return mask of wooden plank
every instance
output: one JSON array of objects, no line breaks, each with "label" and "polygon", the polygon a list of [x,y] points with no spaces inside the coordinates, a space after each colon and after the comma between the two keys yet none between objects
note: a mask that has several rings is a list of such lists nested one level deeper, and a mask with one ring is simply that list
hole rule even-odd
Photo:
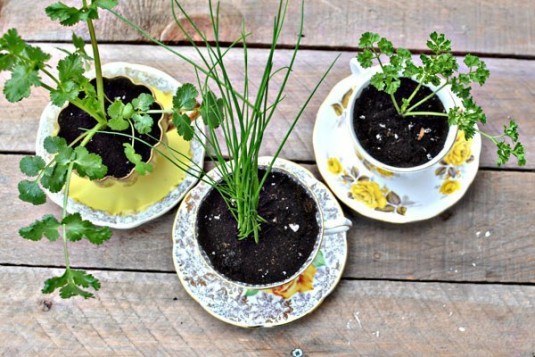
[{"label": "wooden plank", "polygon": [[[535,108],[532,104],[535,100],[535,61],[503,59],[486,59],[492,75],[485,87],[474,89],[475,97],[487,113],[490,124],[485,129],[490,133],[499,133],[509,117],[515,118],[520,124],[522,137],[527,149],[528,168],[535,169],[535,123],[531,118],[535,117]],[[280,104],[276,116],[267,132],[262,153],[266,155],[275,153],[278,144],[304,101],[330,63],[335,57],[337,53],[321,51],[302,51],[297,61],[294,76],[287,88],[285,101]],[[43,91],[35,90],[34,96],[18,104],[9,104],[2,98],[0,102],[0,151],[18,152],[34,150],[35,134],[41,112],[48,100]],[[348,62],[354,56],[354,52],[344,52],[342,56],[308,107],[281,154],[289,159],[312,162],[314,158],[311,138],[317,110],[335,84],[350,74]],[[189,66],[161,48],[150,46],[120,45],[103,45],[102,50],[104,62],[120,61],[127,59],[164,70],[183,82],[195,82],[195,77]],[[260,73],[267,54],[267,50],[254,50],[250,51],[249,62],[251,66],[251,85],[253,91],[260,78]],[[237,81],[242,77],[242,59],[240,49],[228,53],[228,59],[230,75]],[[490,142],[485,140],[481,163],[482,167],[495,167],[496,153]],[[290,51],[280,51],[275,61],[277,66],[283,66],[289,61]],[[42,44],[45,50],[54,54],[54,60],[60,59],[60,52],[54,49],[54,44]],[[183,54],[194,56],[193,49],[187,48],[178,48]],[[5,79],[6,74],[2,74],[0,80]],[[514,161],[509,167],[515,166]]]},{"label": "wooden plank", "polygon": [[[435,30],[445,33],[453,40],[455,51],[526,55],[535,55],[535,28],[531,26],[535,11],[532,0],[503,1],[499,0],[481,0],[475,1],[451,0],[446,2],[438,0],[360,1],[334,0],[306,0],[303,45],[327,47],[356,47],[360,34],[367,31],[378,32],[392,39],[398,46],[420,49],[424,48],[427,35]],[[44,8],[56,0],[49,0],[36,2],[31,0],[2,0],[1,32],[16,26],[27,39],[37,41],[69,41],[71,30],[49,20],[44,13]],[[249,42],[257,44],[270,44],[272,21],[278,1],[274,0],[255,2],[243,0],[222,0],[221,5],[221,38],[231,43],[240,35],[242,19],[246,20],[248,27],[254,33]],[[149,3],[142,0],[121,1],[119,11],[149,32],[154,37],[172,41],[181,41],[183,37],[174,22],[169,0],[154,0]],[[106,13],[97,25],[97,35],[101,40],[110,42],[145,41],[139,34],[116,19],[113,15]],[[207,1],[180,1],[203,30],[211,31]],[[291,1],[288,16],[289,21],[281,39],[282,44],[291,45],[295,43],[298,21],[300,14],[300,1]],[[88,37],[84,25],[73,28],[76,32]],[[68,0],[67,4],[78,6],[78,1]]]},{"label": "wooden plank", "polygon": [[[350,251],[345,277],[357,278],[456,281],[521,282],[535,283],[535,246],[532,241],[535,230],[532,202],[528,198],[535,194],[535,173],[505,172],[494,172],[482,171],[467,196],[448,213],[427,222],[401,226],[380,223],[347,213],[355,224],[348,236]],[[173,272],[171,232],[174,216],[172,212],[135,230],[127,231],[115,231],[112,240],[100,247],[80,242],[70,244],[71,255],[73,264],[81,267]],[[16,184],[22,178],[16,169],[19,156],[0,156],[0,167],[5,168],[0,175],[0,202],[10,202],[0,208],[0,215],[3,219],[4,225],[0,233],[3,248],[0,252],[0,264],[59,266],[63,264],[62,246],[58,243],[25,241],[17,235],[18,229],[49,212],[59,215],[59,208],[51,203],[35,208],[17,200]],[[317,174],[317,170],[312,166],[306,166]]]},{"label": "wooden plank", "polygon": [[39,291],[42,280],[60,271],[41,269],[0,267],[0,354],[5,355],[29,355],[34,354],[59,355],[172,355],[227,356],[231,355],[286,356],[298,347],[307,355],[430,355],[434,354],[482,356],[487,355],[531,355],[535,349],[533,334],[535,327],[535,286],[519,286],[421,283],[374,281],[343,281],[333,295],[316,311],[309,316],[292,324],[272,329],[243,329],[227,325],[213,318],[185,293],[175,274],[112,272],[94,272],[103,282],[105,288],[98,293],[98,298],[86,301],[75,299],[66,301],[54,296],[42,296]]}]

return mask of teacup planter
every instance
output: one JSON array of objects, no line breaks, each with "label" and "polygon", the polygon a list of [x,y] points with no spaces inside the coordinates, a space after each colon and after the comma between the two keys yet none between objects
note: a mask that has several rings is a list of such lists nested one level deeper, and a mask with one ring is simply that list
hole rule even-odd
[{"label": "teacup planter", "polygon": [[[171,108],[173,95],[181,85],[178,81],[162,71],[148,66],[121,62],[104,64],[102,68],[106,97],[111,99],[120,98],[128,103],[145,93],[156,99],[150,108],[158,113],[150,114],[154,123],[150,132],[146,134],[133,133],[136,139],[132,139],[130,127],[124,131],[121,136],[102,133],[97,133],[87,145],[89,151],[100,155],[104,164],[108,169],[106,176],[101,179],[92,181],[74,175],[69,192],[68,211],[79,212],[83,218],[97,224],[119,229],[130,229],[163,215],[175,206],[189,189],[197,182],[197,178],[180,170],[161,156],[173,154],[168,150],[176,150],[191,158],[192,162],[200,166],[204,159],[204,146],[198,140],[186,141],[176,133],[169,114],[161,113]],[[36,153],[48,162],[54,156],[45,150],[44,142],[47,137],[54,136],[64,138],[69,145],[94,125],[94,120],[83,111],[71,104],[58,107],[50,103],[45,109],[42,114],[36,142]],[[154,171],[147,175],[140,175],[135,169],[135,165],[125,157],[124,145],[134,140],[145,142],[153,146],[137,144],[136,151],[141,157],[142,161],[153,166]],[[47,191],[49,198],[59,205],[63,204],[64,194]],[[199,123],[197,127],[198,132],[203,130],[203,124]],[[192,120],[196,119],[196,112],[189,114]],[[94,77],[94,71],[86,74],[88,78]]]},{"label": "teacup planter", "polygon": [[[175,265],[179,276],[186,290],[211,314],[229,323],[243,327],[272,326],[287,323],[305,315],[319,305],[334,288],[341,277],[347,256],[346,232],[351,226],[351,221],[347,220],[335,198],[323,184],[316,180],[310,172],[297,164],[277,158],[260,196],[259,212],[265,220],[258,243],[251,239],[239,240],[236,222],[218,191],[202,181],[186,196],[178,211],[173,232]],[[271,163],[272,158],[259,158],[261,171]],[[219,170],[212,170],[207,174],[216,181],[220,179]]]},{"label": "teacup planter", "polygon": [[[400,174],[417,172],[433,166],[440,162],[450,151],[457,137],[458,129],[456,125],[448,125],[447,117],[435,117],[431,115],[408,118],[403,118],[398,114],[388,94],[378,90],[370,84],[372,76],[381,71],[381,67],[377,66],[367,69],[363,69],[356,59],[352,59],[350,66],[355,79],[354,89],[349,101],[345,123],[355,149],[364,160],[377,167],[387,171]],[[444,113],[460,104],[460,100],[451,91],[451,86],[446,86],[434,95],[425,106],[426,110]],[[418,85],[414,79],[402,78],[400,87],[396,93],[396,99],[401,102],[402,96],[410,96]],[[414,98],[415,101],[421,100],[436,91],[444,82],[439,85],[422,86]]]},{"label": "teacup planter", "polygon": [[404,49],[395,50],[389,41],[375,34],[367,33],[362,36],[360,46],[365,50],[350,62],[352,75],[336,85],[319,110],[313,138],[317,162],[322,175],[340,200],[356,211],[371,218],[394,223],[414,222],[434,217],[460,200],[477,174],[482,134],[498,146],[498,164],[503,164],[512,156],[516,156],[520,165],[525,163],[523,146],[519,141],[517,124],[512,120],[505,128],[503,135],[493,136],[480,131],[477,126],[486,123],[485,114],[470,95],[472,83],[484,84],[489,74],[484,63],[477,56],[467,55],[463,62],[466,68],[463,73],[451,51],[451,43],[443,36],[433,32],[428,43],[431,54],[421,56],[422,65],[414,63],[410,52]]}]

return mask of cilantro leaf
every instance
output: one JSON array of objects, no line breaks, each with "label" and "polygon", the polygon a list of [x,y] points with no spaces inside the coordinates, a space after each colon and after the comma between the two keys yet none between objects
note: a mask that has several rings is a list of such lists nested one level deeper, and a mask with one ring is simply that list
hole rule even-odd
[{"label": "cilantro leaf", "polygon": [[26,43],[24,41],[19,35],[16,29],[12,28],[7,31],[0,39],[0,49],[8,52],[12,54],[21,54],[26,47]]},{"label": "cilantro leaf", "polygon": [[68,147],[67,143],[65,139],[58,136],[50,136],[44,139],[44,147],[47,152],[51,154],[54,154],[64,150]]},{"label": "cilantro leaf", "polygon": [[184,111],[193,110],[197,104],[196,99],[198,95],[198,92],[194,85],[187,83],[177,89],[175,96],[173,98],[173,104],[175,109]]},{"label": "cilantro leaf", "polygon": [[39,86],[41,82],[37,70],[32,70],[22,65],[16,65],[13,69],[11,74],[11,78],[5,83],[4,89],[4,93],[8,101],[13,103],[21,100],[25,98],[29,97],[31,88],[33,86]]},{"label": "cilantro leaf", "polygon": [[65,225],[66,233],[66,238],[71,241],[78,241],[85,238],[94,244],[99,245],[103,243],[111,237],[112,233],[110,227],[99,227],[88,221],[82,219],[80,213],[76,213],[66,216],[61,223]]},{"label": "cilantro leaf", "polygon": [[102,158],[97,154],[91,153],[84,147],[78,146],[75,150],[74,168],[81,177],[87,177],[92,180],[100,179],[104,177],[107,172],[107,168],[102,162]]},{"label": "cilantro leaf", "polygon": [[36,181],[22,180],[24,181],[19,182],[18,187],[19,193],[19,197],[22,201],[31,203],[37,205],[44,204],[46,201],[46,196],[43,190],[41,189]]},{"label": "cilantro leaf", "polygon": [[127,143],[123,144],[123,145],[125,149],[124,150],[126,156],[129,161],[135,165],[135,170],[141,175],[145,175],[151,172],[152,172],[152,165],[149,164],[142,161],[142,156],[136,153],[135,150],[131,144]]},{"label": "cilantro leaf", "polygon": [[72,42],[76,50],[75,53],[79,55],[82,59],[87,60],[92,60],[92,56],[91,58],[87,53],[85,49],[85,42],[83,38],[78,36],[74,33],[72,35]]},{"label": "cilantro leaf", "polygon": [[58,221],[54,216],[49,214],[44,216],[41,220],[34,221],[30,226],[19,229],[19,233],[23,238],[34,241],[38,241],[45,237],[52,241],[58,240],[59,235],[58,228],[60,227],[60,223]]},{"label": "cilantro leaf", "polygon": [[179,135],[183,137],[187,142],[193,139],[194,133],[194,129],[190,119],[188,115],[184,114],[180,114],[174,111],[173,116],[173,123],[177,129]]},{"label": "cilantro leaf", "polygon": [[121,131],[126,130],[130,125],[128,121],[132,116],[134,112],[131,102],[126,105],[120,100],[116,99],[107,109],[108,114],[111,119],[108,122],[108,124],[112,130]]},{"label": "cilantro leaf", "polygon": [[45,10],[46,14],[48,15],[50,19],[59,21],[61,25],[68,26],[74,25],[80,21],[88,19],[82,10],[77,8],[68,6],[61,2],[57,2],[49,6]]},{"label": "cilantro leaf", "polygon": [[83,82],[85,78],[84,75],[85,70],[83,64],[81,57],[77,54],[70,54],[58,62],[57,69],[59,74],[59,78],[61,82],[71,81],[71,80],[77,83]]},{"label": "cilantro leaf", "polygon": [[140,111],[145,112],[149,110],[150,108],[154,103],[154,99],[152,95],[146,93],[142,93],[136,98],[132,100],[132,104],[134,109]]},{"label": "cilantro leaf", "polygon": [[78,87],[74,82],[69,81],[63,83],[55,89],[50,92],[51,102],[58,107],[62,107],[66,102],[74,100],[79,96],[79,92]]},{"label": "cilantro leaf", "polygon": [[136,131],[141,134],[149,134],[152,129],[153,124],[154,124],[153,120],[151,116],[147,114],[141,114],[137,113],[132,116],[132,118]]},{"label": "cilantro leaf", "polygon": [[54,277],[45,281],[42,293],[47,294],[53,293],[55,290],[60,289],[60,296],[64,299],[70,298],[76,296],[80,296],[86,299],[95,296],[91,293],[83,290],[79,287],[88,288],[90,287],[97,291],[100,289],[100,282],[93,276],[81,270],[75,270],[67,268],[63,275],[58,277]]},{"label": "cilantro leaf", "polygon": [[22,158],[19,164],[21,172],[28,176],[33,177],[38,175],[41,170],[43,170],[46,165],[45,161],[39,156],[27,156]]},{"label": "cilantro leaf", "polygon": [[68,169],[67,165],[55,164],[45,169],[44,173],[41,179],[41,184],[47,189],[51,192],[54,193],[60,192],[63,188],[66,182],[66,177]]}]

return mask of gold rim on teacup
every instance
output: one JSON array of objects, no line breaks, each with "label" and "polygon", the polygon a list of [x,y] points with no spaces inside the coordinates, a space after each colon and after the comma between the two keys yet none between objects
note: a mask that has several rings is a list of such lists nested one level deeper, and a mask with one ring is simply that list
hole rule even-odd
[{"label": "gold rim on teacup", "polygon": [[[194,234],[194,238],[196,249],[196,253],[201,257],[204,264],[212,270],[220,279],[245,289],[258,290],[272,289],[286,284],[298,278],[314,261],[319,251],[325,235],[345,232],[352,227],[352,222],[345,218],[339,220],[328,222],[324,222],[324,215],[318,199],[312,190],[292,171],[279,165],[283,162],[287,165],[289,164],[295,170],[307,170],[287,160],[277,159],[273,165],[272,172],[281,172],[289,176],[306,190],[310,197],[312,197],[318,209],[318,213],[316,217],[320,230],[315,242],[314,247],[308,258],[303,264],[299,270],[284,280],[267,284],[250,284],[232,280],[217,270],[212,264],[207,254],[202,248],[198,242],[198,233],[197,224],[195,221]],[[201,203],[213,188],[210,187],[201,194],[197,201],[193,216],[197,217]],[[261,157],[259,160],[259,167],[267,167],[273,158],[269,157]],[[215,168],[208,173],[214,180],[220,180],[219,174]],[[308,171],[307,174],[312,175]]]}]

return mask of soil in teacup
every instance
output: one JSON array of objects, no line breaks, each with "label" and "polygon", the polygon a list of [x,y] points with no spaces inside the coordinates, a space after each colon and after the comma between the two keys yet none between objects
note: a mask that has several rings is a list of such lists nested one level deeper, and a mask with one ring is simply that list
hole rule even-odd
[{"label": "soil in teacup", "polygon": [[[217,271],[233,281],[256,285],[269,284],[286,280],[300,269],[307,260],[312,252],[320,231],[317,220],[318,208],[315,201],[300,184],[284,173],[273,171],[268,177],[260,195],[259,214],[267,221],[261,225],[260,239],[258,245],[252,236],[240,241],[237,237],[237,224],[217,190],[212,189],[200,205],[197,220],[198,238],[200,245]],[[259,170],[261,176],[265,171]]]},{"label": "soil in teacup", "polygon": [[[389,95],[370,85],[362,91],[360,96],[356,99],[354,113],[353,122],[356,135],[363,149],[380,162],[395,167],[405,168],[418,166],[428,162],[438,155],[443,148],[447,138],[449,129],[447,118],[438,116],[410,116],[404,117],[398,114]],[[402,78],[400,87],[395,94],[396,101],[401,105],[403,98],[408,98],[417,86],[417,82],[407,78]],[[445,109],[439,98],[436,95],[413,111],[446,113]],[[433,92],[427,87],[423,85],[411,103],[416,103]]]},{"label": "soil in teacup", "polygon": [[[96,134],[86,146],[90,152],[99,154],[108,169],[107,175],[119,178],[124,177],[130,173],[135,166],[128,161],[124,153],[123,143],[131,143],[131,139],[127,137],[107,134]],[[71,104],[69,104],[59,115],[58,122],[60,129],[57,136],[64,137],[69,144],[76,139],[79,135],[83,133],[82,129],[88,129],[93,128],[96,124],[96,120],[91,117],[83,111]],[[129,79],[125,77],[118,77],[109,79],[104,78],[105,96],[110,100],[106,100],[106,109],[113,102],[115,98],[120,98],[124,103],[128,103],[143,93],[152,94],[149,88],[142,85],[136,85]],[[153,138],[160,139],[161,131],[157,121],[161,118],[161,114],[151,114],[154,121],[152,130],[149,134],[143,135],[135,132],[136,137],[153,145],[158,141]],[[134,143],[136,152],[142,156],[143,161],[147,161],[150,157],[151,153],[151,148],[138,141]],[[157,110],[161,109],[160,105],[154,103],[151,109]],[[131,135],[131,130],[130,128],[120,133]],[[95,79],[92,82],[96,89]]]}]

